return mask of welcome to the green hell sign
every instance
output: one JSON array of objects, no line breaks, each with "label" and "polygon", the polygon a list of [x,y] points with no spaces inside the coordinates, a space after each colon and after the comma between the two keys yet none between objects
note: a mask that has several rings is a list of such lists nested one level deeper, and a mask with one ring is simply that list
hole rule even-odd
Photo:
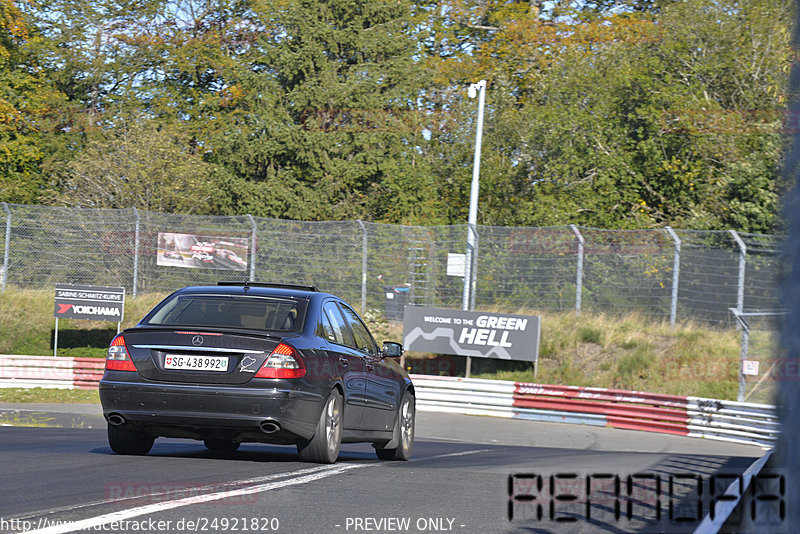
[{"label": "welcome to the green hell sign", "polygon": [[536,361],[538,357],[540,330],[540,318],[536,316],[527,316],[482,312],[472,312],[438,308],[406,307],[404,318],[404,345],[408,351],[427,352],[465,356],[513,360]]}]

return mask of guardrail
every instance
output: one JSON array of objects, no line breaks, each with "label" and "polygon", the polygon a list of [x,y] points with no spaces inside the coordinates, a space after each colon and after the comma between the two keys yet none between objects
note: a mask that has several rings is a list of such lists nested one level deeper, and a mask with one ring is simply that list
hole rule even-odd
[{"label": "guardrail", "polygon": [[[565,386],[481,379],[412,375],[417,395],[418,410],[493,416],[540,421],[571,423],[655,432],[759,445],[767,449],[774,446],[780,428],[774,406],[703,398],[589,387]],[[40,356],[16,356],[0,355],[0,388],[32,388],[97,389],[106,360],[97,358],[75,358]]]},{"label": "guardrail", "polygon": [[43,356],[22,356],[0,355],[0,388],[33,388],[37,387],[67,389],[93,389],[98,387],[98,383],[103,374],[105,360],[97,358],[74,358]]},{"label": "guardrail", "polygon": [[575,423],[671,434],[749,444],[770,448],[776,444],[779,426],[774,406],[721,400],[589,387],[566,386],[464,378],[412,375],[417,395],[418,410],[494,416],[541,421]]}]

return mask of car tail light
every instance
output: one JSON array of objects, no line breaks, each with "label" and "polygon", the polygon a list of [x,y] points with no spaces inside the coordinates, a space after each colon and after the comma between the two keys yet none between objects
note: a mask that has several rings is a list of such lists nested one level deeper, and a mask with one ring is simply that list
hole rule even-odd
[{"label": "car tail light", "polygon": [[137,370],[128,352],[123,336],[120,334],[113,339],[107,353],[105,368],[106,370],[137,371]]},{"label": "car tail light", "polygon": [[304,376],[306,372],[305,366],[296,349],[284,343],[280,343],[272,352],[255,376],[261,378],[300,378]]}]

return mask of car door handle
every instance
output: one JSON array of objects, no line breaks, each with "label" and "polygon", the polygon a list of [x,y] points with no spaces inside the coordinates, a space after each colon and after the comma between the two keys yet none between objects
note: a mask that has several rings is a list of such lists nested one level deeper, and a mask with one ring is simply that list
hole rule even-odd
[{"label": "car door handle", "polygon": [[349,363],[347,359],[345,358],[339,358],[339,362],[342,366],[347,367]]},{"label": "car door handle", "polygon": [[373,365],[370,363],[366,363],[366,367],[367,371],[372,371],[373,369]]}]

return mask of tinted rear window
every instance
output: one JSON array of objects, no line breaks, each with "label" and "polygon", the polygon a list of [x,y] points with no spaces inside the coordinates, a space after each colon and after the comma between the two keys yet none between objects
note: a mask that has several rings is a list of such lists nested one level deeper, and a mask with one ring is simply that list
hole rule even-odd
[{"label": "tinted rear window", "polygon": [[142,323],[152,325],[226,327],[276,331],[299,332],[302,328],[308,301],[301,299],[289,299],[274,297],[231,295],[182,294],[174,296],[163,303],[144,319]]}]

